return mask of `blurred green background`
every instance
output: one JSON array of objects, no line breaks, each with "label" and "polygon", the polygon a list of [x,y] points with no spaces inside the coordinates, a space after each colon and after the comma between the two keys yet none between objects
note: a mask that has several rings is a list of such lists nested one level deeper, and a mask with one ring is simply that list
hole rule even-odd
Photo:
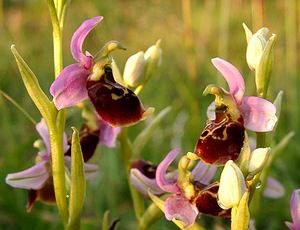
[{"label": "blurred green background", "polygon": [[[114,52],[115,59],[122,70],[128,57],[140,50],[145,50],[160,38],[162,39],[163,59],[162,64],[140,95],[145,106],[154,106],[158,112],[170,104],[173,108],[157,130],[150,142],[144,149],[142,156],[146,159],[158,163],[172,147],[181,146],[184,152],[192,151],[206,120],[206,108],[213,98],[201,96],[206,84],[215,83],[227,87],[224,81],[210,63],[211,58],[218,56],[228,60],[240,69],[246,81],[247,95],[255,95],[254,76],[249,70],[245,59],[246,41],[242,25],[243,21],[254,31],[263,26],[267,26],[277,37],[275,48],[275,60],[268,97],[272,102],[279,90],[284,90],[284,99],[281,116],[275,138],[277,142],[291,130],[296,132],[295,137],[275,161],[269,173],[283,183],[286,190],[285,197],[275,200],[263,199],[261,214],[257,221],[257,229],[285,229],[284,220],[290,220],[289,207],[290,194],[294,188],[300,188],[300,146],[299,142],[300,118],[299,94],[300,86],[299,58],[300,50],[300,2],[296,0],[255,1],[231,0],[111,0],[107,1],[89,0],[71,1],[66,19],[63,44],[64,48],[64,66],[73,63],[70,53],[69,44],[73,32],[83,20],[98,15],[104,15],[104,20],[90,35],[84,45],[91,53],[95,53],[107,40],[118,40],[127,47],[127,51]],[[9,47],[13,43],[38,77],[42,87],[49,96],[48,89],[54,77],[53,72],[52,35],[46,1],[30,0],[0,0],[0,89],[12,97],[38,121],[40,116],[26,92]],[[30,214],[26,213],[27,191],[12,188],[5,184],[4,180],[7,173],[19,171],[32,165],[37,152],[32,146],[37,134],[32,123],[4,98],[0,96],[0,229],[62,229],[55,207],[37,203]],[[92,161],[100,165],[99,177],[88,183],[87,197],[82,222],[83,229],[100,229],[102,216],[108,208],[113,219],[122,219],[117,229],[135,229],[134,214],[119,151],[119,147],[113,150],[100,146]],[[70,109],[66,132],[70,133],[70,126],[78,124],[78,111]],[[218,228],[211,223],[223,223],[219,218],[201,217],[200,222],[212,229]],[[151,229],[177,229],[172,223],[168,223],[163,218]],[[132,139],[145,126],[145,121],[131,128],[130,133]]]}]

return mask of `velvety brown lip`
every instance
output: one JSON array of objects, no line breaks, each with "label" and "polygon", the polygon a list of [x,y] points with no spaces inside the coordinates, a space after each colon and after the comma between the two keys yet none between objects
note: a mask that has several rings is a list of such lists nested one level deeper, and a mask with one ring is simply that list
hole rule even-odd
[{"label": "velvety brown lip", "polygon": [[104,68],[104,73],[98,81],[88,80],[87,83],[87,89],[89,97],[95,108],[100,117],[108,123],[113,126],[125,126],[130,124],[135,123],[142,119],[143,115],[145,111],[138,97],[134,93],[134,92],[116,82],[114,79],[111,67],[107,65]]},{"label": "velvety brown lip", "polygon": [[221,114],[216,113],[216,119],[208,122],[201,135],[198,141],[195,149],[195,153],[206,163],[220,165],[225,164],[229,160],[236,160],[240,153],[243,146],[245,129],[241,122],[232,120],[230,115],[225,113]]}]

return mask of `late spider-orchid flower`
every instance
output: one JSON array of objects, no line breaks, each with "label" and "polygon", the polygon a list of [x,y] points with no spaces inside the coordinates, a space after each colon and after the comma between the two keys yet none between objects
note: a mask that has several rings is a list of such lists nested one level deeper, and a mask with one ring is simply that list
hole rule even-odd
[{"label": "late spider-orchid flower", "polygon": [[184,157],[179,161],[178,176],[177,180],[172,179],[166,177],[169,165],[173,162],[180,151],[180,148],[175,148],[167,154],[167,155],[158,166],[156,172],[156,181],[159,188],[166,193],[171,193],[164,202],[163,209],[166,219],[171,220],[178,220],[182,222],[185,228],[190,226],[193,224],[200,213],[217,216],[230,217],[230,210],[225,210],[220,207],[217,202],[217,195],[219,187],[219,183],[209,184],[216,171],[216,166],[208,166],[201,162],[190,172],[188,171],[184,172],[186,158]]},{"label": "late spider-orchid flower", "polygon": [[299,230],[300,228],[300,189],[295,189],[292,194],[290,201],[290,209],[291,215],[293,222],[289,222],[287,221],[285,222],[287,226],[290,230]]},{"label": "late spider-orchid flower", "polygon": [[[27,169],[20,172],[15,173],[11,173],[6,176],[6,183],[15,188],[20,188],[29,190],[28,197],[27,210],[30,211],[36,201],[40,200],[47,203],[55,203],[55,197],[53,184],[53,180],[51,172],[51,157],[50,140],[48,128],[43,118],[36,126],[37,131],[41,137],[45,146],[45,150],[39,152],[36,161],[35,165]],[[84,163],[84,166],[86,179],[90,179],[94,177],[97,170],[97,165],[92,164]],[[71,157],[66,155],[64,158],[65,162],[65,166],[70,169],[71,163]],[[64,133],[64,140],[63,142],[64,152],[68,152],[69,146],[67,142],[67,138]]]},{"label": "late spider-orchid flower", "polygon": [[71,41],[71,51],[73,58],[78,62],[64,68],[57,78],[52,84],[50,88],[50,92],[53,97],[54,103],[58,110],[75,105],[84,100],[89,98],[101,118],[113,126],[126,126],[140,121],[153,112],[153,107],[145,111],[138,97],[129,89],[116,82],[114,78],[111,66],[111,61],[108,57],[109,52],[120,46],[118,42],[107,43],[102,50],[105,54],[100,53],[100,56],[94,57],[88,52],[82,52],[82,46],[86,37],[90,32],[104,17],[98,16],[83,22],[75,32]]},{"label": "late spider-orchid flower", "polygon": [[275,106],[270,102],[262,98],[254,96],[244,96],[245,88],[244,79],[238,70],[231,63],[219,58],[211,59],[213,64],[222,74],[229,86],[229,93],[222,88],[212,85],[209,86],[205,89],[204,94],[214,94],[216,97],[215,102],[210,106],[209,106],[207,114],[210,120],[209,120],[196,145],[195,152],[205,163],[212,164],[224,164],[229,160],[237,160],[243,146],[245,128],[257,132],[266,132],[271,131],[277,122],[277,118],[275,114],[276,110]]},{"label": "late spider-orchid flower", "polygon": [[262,98],[254,96],[244,96],[245,90],[245,85],[243,77],[240,73],[238,69],[230,63],[220,58],[215,58],[211,60],[213,64],[223,76],[227,83],[229,87],[229,91],[234,103],[238,109],[243,119],[243,124],[246,129],[257,132],[267,132],[272,131],[277,121],[276,112],[276,108],[274,104]]}]

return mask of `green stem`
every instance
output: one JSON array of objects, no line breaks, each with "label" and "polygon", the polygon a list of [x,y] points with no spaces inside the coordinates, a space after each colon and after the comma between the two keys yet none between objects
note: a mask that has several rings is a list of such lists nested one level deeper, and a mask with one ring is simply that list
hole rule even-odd
[{"label": "green stem", "polygon": [[125,169],[128,183],[128,185],[130,189],[132,199],[136,218],[139,220],[142,215],[144,212],[144,202],[141,196],[131,184],[130,181],[130,161],[133,154],[132,147],[128,137],[128,127],[123,127],[120,135],[121,149],[121,153],[122,153],[124,169]]},{"label": "green stem", "polygon": [[50,135],[50,141],[52,156],[52,173],[54,186],[54,190],[56,199],[56,203],[60,214],[64,223],[66,224],[68,220],[68,212],[66,196],[65,175],[64,163],[63,140],[63,136],[56,126],[56,122],[52,120],[51,124],[48,124]]},{"label": "green stem", "polygon": [[[65,225],[67,224],[68,220],[68,208],[66,196],[67,196],[65,180],[64,152],[63,145],[63,135],[65,123],[66,116],[64,110],[60,110],[56,117],[46,122],[49,128],[50,136],[50,141],[52,156],[52,173],[53,177],[54,189],[56,199],[56,203],[60,214]],[[59,74],[63,68],[62,47],[62,33],[64,14],[65,12],[64,7],[65,1],[59,0],[60,1],[47,0],[50,15],[52,24],[53,32],[53,43],[54,61],[54,65],[55,79]]]},{"label": "green stem", "polygon": [[139,230],[146,230],[157,220],[163,216],[163,212],[159,209],[155,203],[151,203],[153,204],[150,204],[146,211],[144,213],[141,217],[139,223]]}]

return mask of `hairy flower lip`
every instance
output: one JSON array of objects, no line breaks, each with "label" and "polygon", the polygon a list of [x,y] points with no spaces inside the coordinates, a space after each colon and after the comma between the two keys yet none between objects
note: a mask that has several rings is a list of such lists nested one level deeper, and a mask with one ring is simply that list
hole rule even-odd
[{"label": "hairy flower lip", "polygon": [[149,114],[150,109],[149,107],[146,111],[139,99],[134,92],[116,82],[114,78],[111,66],[107,64],[103,66],[103,69],[100,69],[102,75],[99,76],[99,80],[92,80],[89,78],[86,85],[89,97],[92,103],[100,117],[114,127],[122,126],[126,126],[134,124],[146,118]]},{"label": "hairy flower lip", "polygon": [[[58,110],[73,106],[81,102],[86,99],[90,99],[96,111],[102,119],[114,127],[132,125],[146,118],[153,111],[152,107],[145,110],[139,99],[134,92],[116,82],[114,79],[110,65],[110,60],[108,56],[112,51],[118,48],[123,50],[123,46],[118,41],[111,41],[105,44],[98,54],[96,54],[96,59],[88,52],[83,53],[82,48],[83,43],[87,36],[96,25],[102,21],[103,16],[98,16],[84,21],[73,34],[71,42],[71,52],[73,57],[78,63],[66,66],[52,84],[50,88],[50,92],[53,97],[53,102]],[[102,77],[107,78],[103,81]]]},{"label": "hairy flower lip", "polygon": [[[48,196],[52,202],[54,194],[45,194],[49,191],[53,190],[52,176],[51,165],[51,159],[50,138],[48,128],[44,119],[40,119],[42,120],[36,124],[36,129],[43,140],[46,147],[46,152],[39,152],[38,155],[42,160],[31,167],[20,172],[11,173],[6,176],[6,183],[11,186],[15,188],[21,188],[29,190],[29,198],[27,206],[27,210],[30,211],[34,204],[36,200],[48,201]],[[99,166],[92,164],[84,163],[85,175],[86,179],[90,179],[94,176]],[[63,144],[64,152],[67,152],[69,148],[67,141],[66,135],[64,132],[63,139]],[[64,165],[70,169],[71,164],[71,160],[70,156],[64,156]]]}]

